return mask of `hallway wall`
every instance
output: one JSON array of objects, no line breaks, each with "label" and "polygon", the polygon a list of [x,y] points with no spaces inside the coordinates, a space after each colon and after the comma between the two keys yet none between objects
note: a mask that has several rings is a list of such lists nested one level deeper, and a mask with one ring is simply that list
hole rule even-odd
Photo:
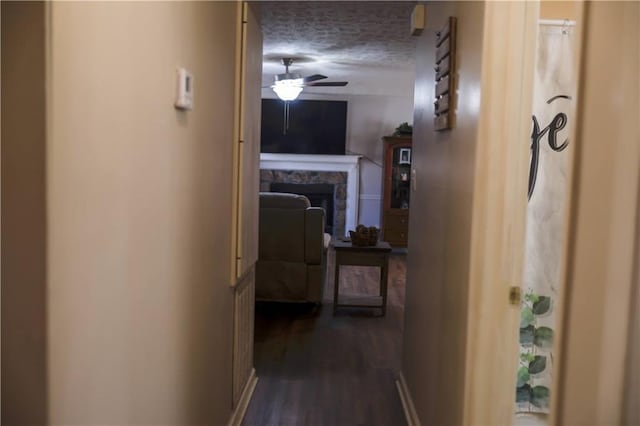
[{"label": "hallway wall", "polygon": [[580,5],[574,1],[543,0],[540,0],[540,19],[559,20],[576,20],[579,14],[578,10]]},{"label": "hallway wall", "polygon": [[45,422],[47,407],[46,382],[46,290],[45,245],[46,241],[45,188],[45,8],[44,3],[31,2],[27,5],[2,1],[2,37],[1,60],[2,66],[2,131],[2,296],[1,316],[2,332],[2,424],[41,424]]},{"label": "hallway wall", "polygon": [[[530,74],[533,69],[532,36],[538,16],[535,3],[486,2],[484,29],[468,19],[470,9],[482,10],[482,4],[428,4],[426,35],[442,26],[443,14],[457,16],[459,30],[457,127],[446,134],[431,133],[433,72],[427,59],[419,65],[414,140],[414,157],[417,174],[410,232],[403,373],[422,424],[505,424],[509,421],[492,421],[511,408],[515,367],[506,356],[515,346],[516,316],[507,311],[510,299],[514,310],[519,301],[510,295],[510,286],[520,284],[520,235],[526,194],[517,177],[526,175],[528,144],[515,145],[506,142],[528,141],[523,129],[530,135],[530,114],[524,107],[530,104]],[[565,267],[566,288],[562,329],[559,336],[558,387],[551,392],[555,404],[550,424],[619,424],[622,418],[630,319],[638,182],[638,71],[640,6],[631,2],[591,2],[585,5],[585,14],[577,117],[576,152],[567,263]],[[480,59],[465,50],[475,43],[483,52],[482,116],[478,127],[479,90],[471,97],[469,87],[478,89]],[[421,40],[417,58],[434,58],[432,42]],[[469,209],[474,206],[473,231],[469,232]],[[504,173],[504,160],[512,160],[513,168]],[[610,67],[611,58],[618,58],[621,66]],[[468,138],[462,138],[462,130],[471,128]],[[484,87],[485,79],[495,85]],[[504,186],[495,185],[503,177]],[[485,236],[494,233],[493,242]],[[467,363],[460,359],[467,352]],[[461,371],[466,369],[466,383]]]},{"label": "hallway wall", "polygon": [[[46,162],[24,155],[15,157],[18,166],[36,167],[35,174],[46,174],[46,259],[36,253],[30,260],[32,268],[46,268],[46,276],[39,278],[36,296],[6,300],[4,290],[22,287],[26,276],[3,276],[3,316],[6,304],[17,303],[15,310],[32,310],[30,317],[44,316],[37,333],[48,333],[46,388],[41,381],[20,403],[28,407],[41,392],[46,392],[50,424],[226,424],[231,413],[232,336],[231,241],[231,195],[237,7],[236,2],[212,2],[74,3],[47,3],[49,22],[15,29],[20,32],[46,29],[49,49],[46,134],[37,135],[35,154],[46,154]],[[185,113],[174,109],[175,71],[182,65],[194,75],[194,110]],[[6,175],[3,167],[3,202],[25,187],[18,174]],[[6,206],[11,215],[29,217],[31,205],[16,203]],[[3,425],[7,414],[4,398],[17,394],[3,386]],[[40,297],[47,307],[29,304]],[[11,251],[5,250],[3,233],[3,265]],[[5,67],[3,26],[3,90]],[[3,343],[3,376],[5,371],[5,347]],[[6,141],[3,128],[3,163]],[[41,74],[32,83],[44,82]]]},{"label": "hallway wall", "polygon": [[[480,83],[484,6],[483,2],[440,2],[427,4],[426,27],[418,40],[413,149],[413,166],[416,170],[416,183],[413,189],[410,220],[407,289],[403,357],[403,374],[413,398],[418,416],[424,424],[462,425],[465,366],[465,350],[467,335],[467,297],[469,277],[472,208],[480,99]],[[457,119],[454,130],[443,132],[433,132],[433,112],[435,32],[443,26],[449,16],[456,16],[458,21],[457,56]]]},{"label": "hallway wall", "polygon": [[[228,282],[230,275],[231,150],[235,78],[236,6],[233,2],[171,3],[53,3],[51,22],[51,123],[48,149],[49,261],[50,421],[59,424],[161,424],[220,424],[226,422],[231,408],[232,295]],[[175,71],[179,65],[191,70],[194,80],[194,110],[185,113],[174,109]]]}]

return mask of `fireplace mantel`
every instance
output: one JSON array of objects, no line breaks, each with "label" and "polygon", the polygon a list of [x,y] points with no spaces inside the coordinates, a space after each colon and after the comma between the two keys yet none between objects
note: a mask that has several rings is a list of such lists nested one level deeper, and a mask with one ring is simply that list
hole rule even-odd
[{"label": "fireplace mantel", "polygon": [[264,170],[297,170],[312,171],[347,172],[347,200],[345,224],[345,232],[356,227],[358,218],[359,185],[360,175],[359,163],[361,156],[357,155],[318,155],[296,154],[282,154],[260,153],[260,168]]}]

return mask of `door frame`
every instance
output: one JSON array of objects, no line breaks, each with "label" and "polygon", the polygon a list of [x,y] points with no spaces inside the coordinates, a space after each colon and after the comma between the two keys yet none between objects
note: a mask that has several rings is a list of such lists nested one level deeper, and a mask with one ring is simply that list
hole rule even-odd
[{"label": "door frame", "polygon": [[509,295],[512,288],[520,288],[523,268],[526,219],[529,148],[528,143],[507,143],[514,141],[527,141],[530,137],[534,68],[539,2],[485,2],[481,83],[482,93],[478,131],[472,225],[468,312],[463,425],[512,424],[514,416],[520,302],[509,303]]},{"label": "door frame", "polygon": [[578,424],[620,424],[623,418],[624,393],[632,309],[634,272],[638,259],[634,249],[638,236],[637,222],[640,172],[640,138],[639,111],[640,85],[637,78],[640,72],[640,4],[633,2],[586,2],[584,6],[576,128],[576,147],[570,205],[571,217],[567,234],[568,246],[564,280],[563,316],[558,341],[557,378],[552,397],[551,425]]}]

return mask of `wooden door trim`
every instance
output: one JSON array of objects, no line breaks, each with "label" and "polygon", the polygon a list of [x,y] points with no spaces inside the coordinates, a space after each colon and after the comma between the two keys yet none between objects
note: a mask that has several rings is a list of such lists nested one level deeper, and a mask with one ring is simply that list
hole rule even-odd
[{"label": "wooden door trim", "polygon": [[[640,6],[636,3],[617,2],[613,3],[586,2],[584,14],[576,131],[576,156],[571,200],[572,220],[568,235],[569,244],[566,268],[561,335],[559,341],[558,375],[550,425],[579,424],[620,424],[622,418],[628,331],[630,317],[634,261],[634,241],[637,237],[636,220],[640,162],[639,128],[637,119],[639,86],[637,78],[639,67]],[[615,67],[602,67],[611,56],[618,58]]]},{"label": "wooden door trim", "polygon": [[533,77],[539,4],[530,2],[485,2],[481,82],[481,99],[476,153],[474,195],[473,201],[468,303],[463,421],[465,425],[512,424],[515,407],[515,378],[517,363],[519,305],[510,305],[508,296],[510,287],[521,285],[524,255],[527,197],[526,177],[528,168],[533,85]]}]

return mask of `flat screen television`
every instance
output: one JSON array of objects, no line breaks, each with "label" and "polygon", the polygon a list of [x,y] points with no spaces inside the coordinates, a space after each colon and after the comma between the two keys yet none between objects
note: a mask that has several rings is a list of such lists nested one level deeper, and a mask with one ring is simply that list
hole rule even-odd
[{"label": "flat screen television", "polygon": [[347,101],[302,100],[291,101],[289,105],[289,127],[285,130],[285,115],[284,102],[278,99],[262,99],[261,152],[266,153],[320,154],[331,155],[345,155],[345,149],[347,118]]}]

